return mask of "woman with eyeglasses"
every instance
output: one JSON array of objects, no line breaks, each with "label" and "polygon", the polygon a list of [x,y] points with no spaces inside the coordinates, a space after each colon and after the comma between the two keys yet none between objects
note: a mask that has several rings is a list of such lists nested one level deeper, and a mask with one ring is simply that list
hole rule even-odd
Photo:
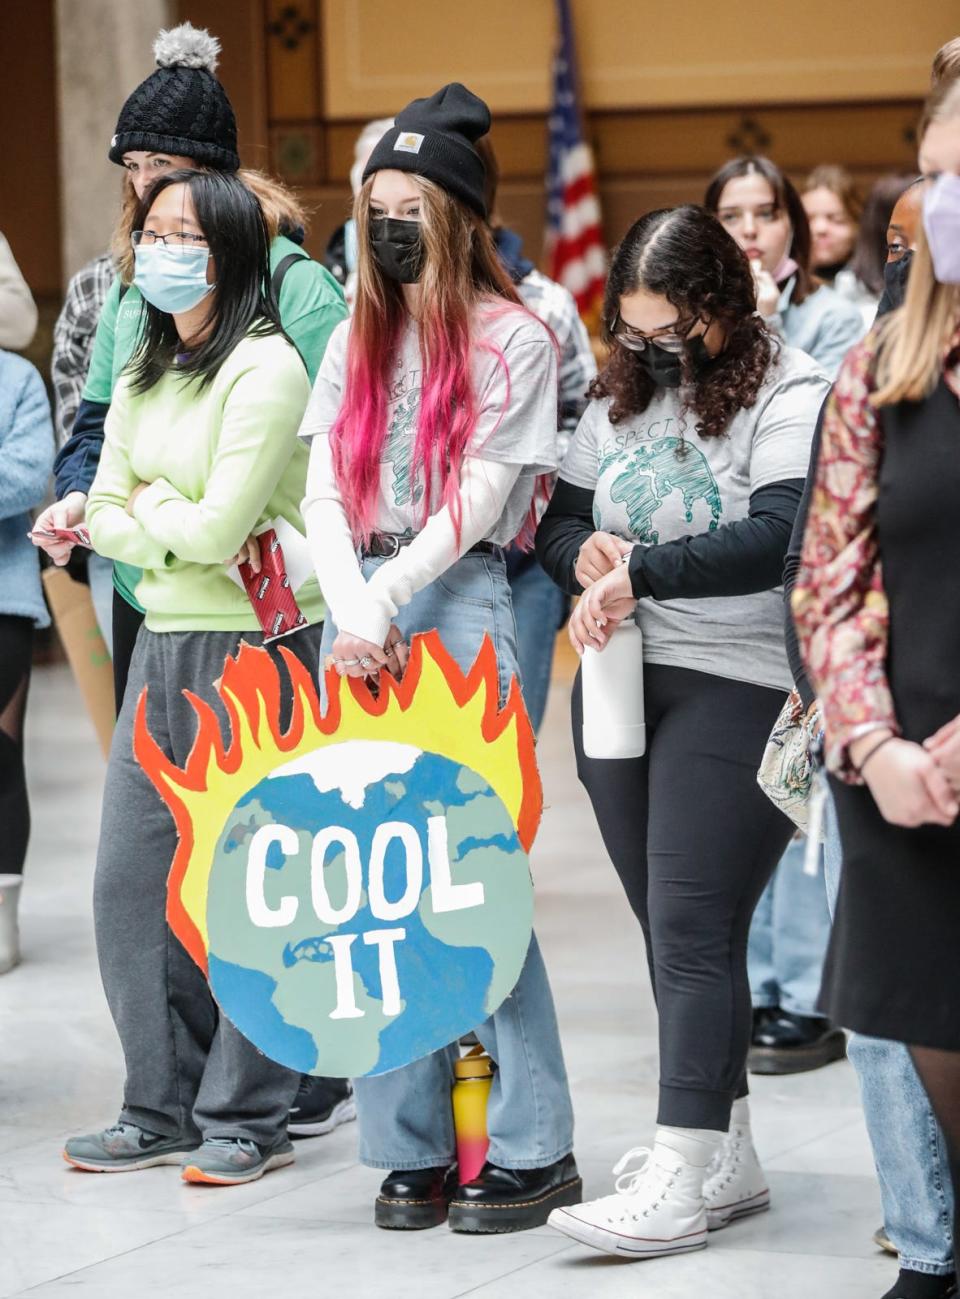
[{"label": "woman with eyeglasses", "polygon": [[[119,1119],[105,1130],[68,1140],[64,1153],[69,1163],[88,1172],[123,1172],[176,1163],[186,1181],[225,1185],[247,1182],[294,1159],[285,1128],[300,1076],[268,1060],[218,1013],[206,980],[166,923],[166,882],[178,839],[173,821],[133,754],[134,717],[144,687],[148,727],[170,761],[182,766],[196,739],[198,719],[187,692],[229,722],[213,684],[243,644],[263,645],[258,619],[244,590],[230,578],[226,566],[252,533],[279,516],[303,533],[300,511],[308,454],[296,434],[311,391],[304,361],[284,331],[269,286],[269,233],[258,201],[238,177],[216,171],[180,170],[158,180],[143,199],[137,216],[135,281],[145,303],[142,340],[114,390],[97,474],[90,491],[86,517],[95,551],[143,570],[136,592],[147,613],[137,638],[107,770],[94,893],[94,914],[101,976],[125,1057],[126,1079]],[[313,669],[319,653],[324,603],[313,575],[294,594],[308,624],[282,643]],[[285,667],[280,666],[287,713],[291,694]]]},{"label": "woman with eyeglasses", "polygon": [[641,628],[647,750],[639,758],[597,759],[585,755],[580,680],[573,698],[573,734],[580,778],[588,791],[608,850],[642,930],[659,1015],[660,1093],[654,1149],[633,1149],[619,1162],[616,1194],[551,1214],[551,1224],[576,1240],[608,1252],[640,1259],[701,1248],[709,1231],[768,1206],[769,1194],[750,1139],[745,1066],[752,1025],[745,950],[752,911],[793,830],[761,792],[755,779],[766,742],[791,682],[785,651],[780,583],[784,555],[804,482],[812,434],[829,380],[808,356],[779,342],[756,312],[755,281],[745,254],[711,215],[692,205],[649,213],[631,227],[613,258],[603,311],[610,358],[590,389],[591,400],[562,466],[555,494],[537,533],[537,552],[545,568],[566,591],[582,596],[569,625],[574,648],[604,651],[621,623],[634,618]]},{"label": "woman with eyeglasses", "polygon": [[725,164],[708,183],[703,206],[716,216],[746,254],[757,283],[757,308],[773,332],[780,335],[790,346],[808,352],[833,379],[847,351],[860,339],[867,328],[857,307],[815,277],[811,269],[811,232],[803,201],[790,179],[771,161],[762,157],[740,157]]}]

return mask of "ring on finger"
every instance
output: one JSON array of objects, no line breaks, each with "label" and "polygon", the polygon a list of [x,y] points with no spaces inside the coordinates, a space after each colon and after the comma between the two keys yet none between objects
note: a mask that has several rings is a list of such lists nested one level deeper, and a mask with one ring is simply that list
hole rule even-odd
[{"label": "ring on finger", "polygon": [[357,660],[353,660],[353,662],[358,663],[361,668],[367,670],[373,666],[374,661],[371,656],[364,655]]}]

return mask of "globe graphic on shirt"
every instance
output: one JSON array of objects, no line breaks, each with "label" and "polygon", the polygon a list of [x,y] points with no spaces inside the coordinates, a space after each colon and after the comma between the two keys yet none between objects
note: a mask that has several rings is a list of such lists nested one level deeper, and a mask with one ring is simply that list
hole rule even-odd
[{"label": "globe graphic on shirt", "polygon": [[[438,754],[396,742],[353,740],[316,750],[277,768],[248,791],[232,809],[217,843],[207,896],[209,980],[216,1001],[229,1020],[265,1055],[301,1073],[345,1077],[380,1074],[402,1066],[448,1044],[486,1019],[514,988],[527,953],[532,925],[532,889],[528,861],[507,808],[483,776]],[[379,853],[378,897],[398,907],[408,898],[409,913],[384,921],[370,909],[371,862],[378,826],[389,840]],[[273,826],[292,827],[298,847],[270,843],[259,876],[249,868],[251,841],[260,829]],[[383,945],[366,937],[391,930],[386,956],[393,956],[400,1001],[386,1005],[382,973]],[[271,918],[268,927],[254,922],[248,891],[260,889]],[[347,996],[338,984],[333,937],[348,951]],[[355,837],[362,887],[354,886],[352,916],[347,855]],[[339,923],[321,921],[313,898],[319,871],[322,890]],[[435,869],[437,897],[473,898],[473,905],[434,904]],[[444,868],[438,867],[438,830]],[[319,834],[324,850],[312,851]]]}]

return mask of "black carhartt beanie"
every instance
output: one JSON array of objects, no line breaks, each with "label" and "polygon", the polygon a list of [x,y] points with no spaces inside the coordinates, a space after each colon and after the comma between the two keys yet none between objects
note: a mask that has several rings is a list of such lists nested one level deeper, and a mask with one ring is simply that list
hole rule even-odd
[{"label": "black carhartt beanie", "polygon": [[491,117],[487,104],[460,83],[450,83],[428,98],[414,100],[397,115],[395,123],[373,149],[363,173],[364,182],[378,170],[394,169],[421,175],[433,181],[483,217],[488,216],[484,195],[485,164],[474,147],[475,142],[490,131]]},{"label": "black carhartt beanie", "polygon": [[221,43],[208,32],[186,23],[159,34],[153,48],[158,68],[130,94],[121,110],[109,152],[110,160],[122,165],[124,152],[134,150],[161,152],[188,157],[217,170],[236,171],[240,165],[234,112],[224,88],[214,75]]}]

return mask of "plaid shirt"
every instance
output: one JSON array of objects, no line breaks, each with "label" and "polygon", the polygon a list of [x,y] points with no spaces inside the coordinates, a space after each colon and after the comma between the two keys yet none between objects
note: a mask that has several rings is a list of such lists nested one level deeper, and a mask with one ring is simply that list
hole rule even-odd
[{"label": "plaid shirt", "polygon": [[116,273],[110,254],[103,254],[89,261],[70,281],[63,307],[54,327],[54,343],[51,370],[55,393],[55,420],[58,445],[62,446],[70,437],[91,358],[96,330],[103,304]]},{"label": "plaid shirt", "polygon": [[586,388],[598,371],[587,331],[580,317],[575,300],[569,290],[533,268],[515,286],[527,308],[552,330],[560,349],[559,366],[559,423],[558,452],[561,459],[587,405]]}]

